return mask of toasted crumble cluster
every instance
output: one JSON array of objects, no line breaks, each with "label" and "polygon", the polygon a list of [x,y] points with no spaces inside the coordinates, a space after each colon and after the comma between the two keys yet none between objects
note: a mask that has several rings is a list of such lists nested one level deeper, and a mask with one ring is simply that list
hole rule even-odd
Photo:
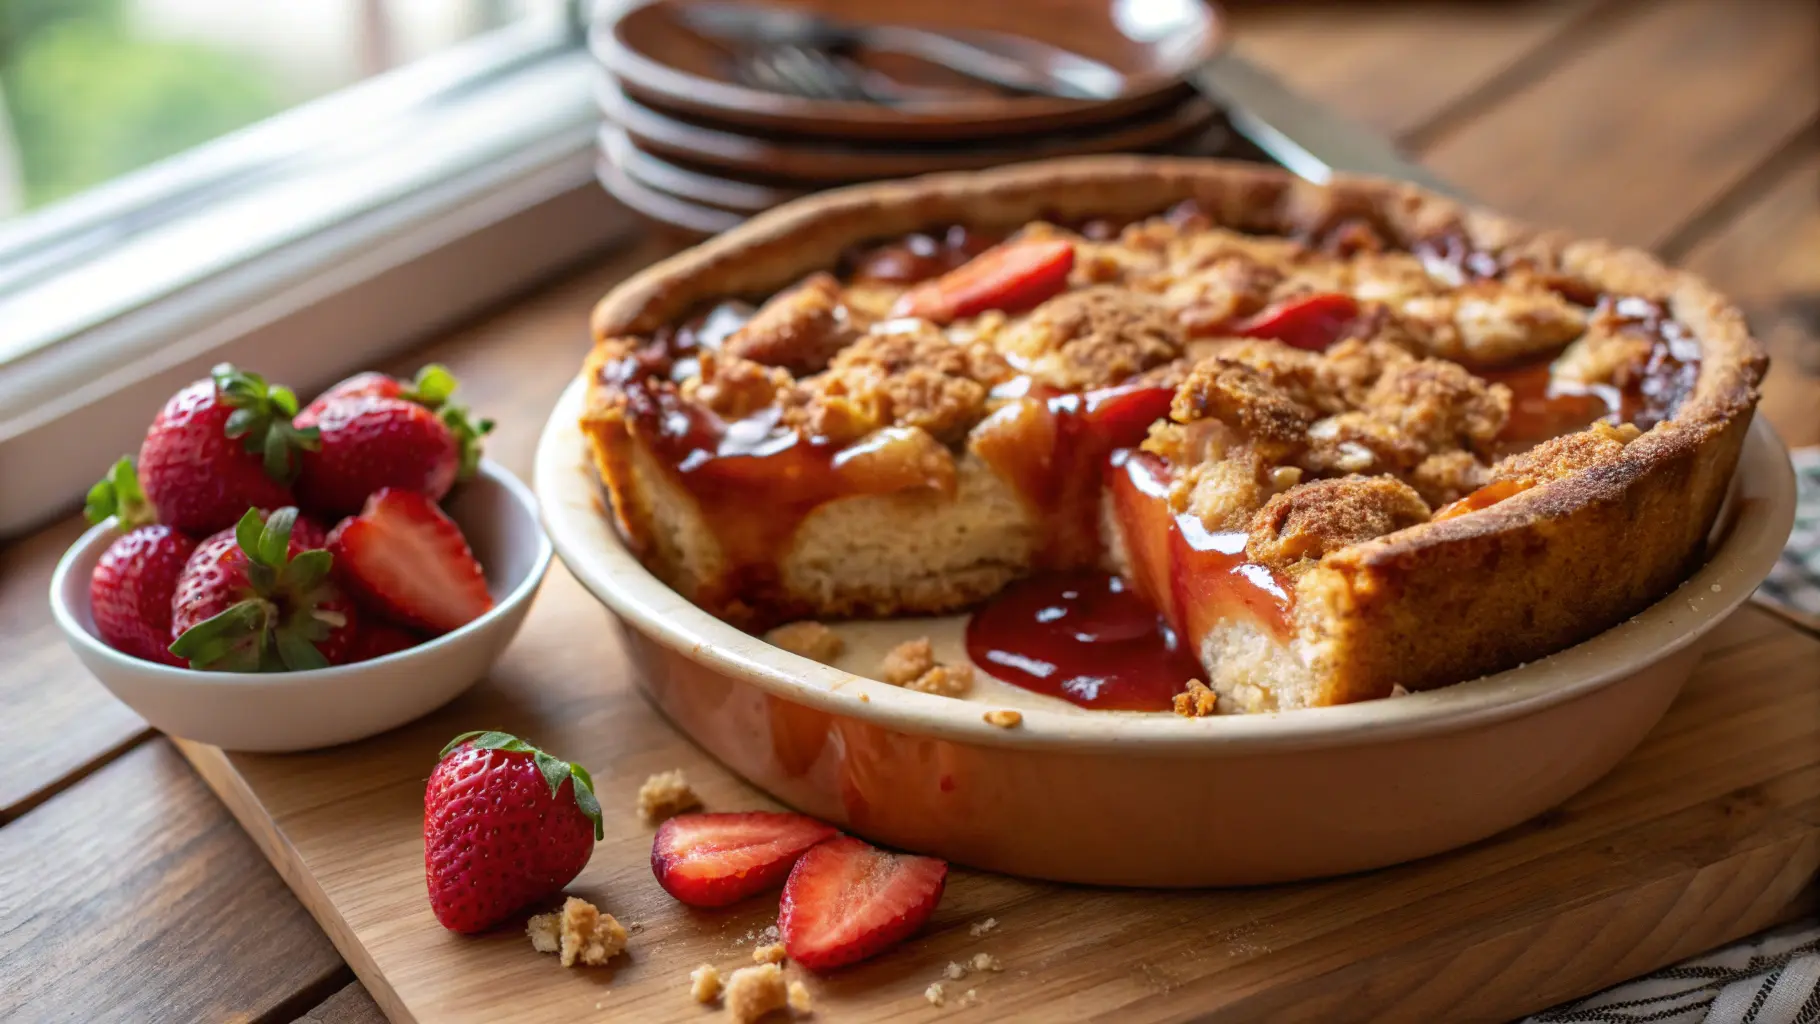
[{"label": "toasted crumble cluster", "polygon": [[881,663],[880,672],[882,681],[911,690],[951,697],[961,697],[971,690],[974,678],[973,666],[962,664],[943,664],[936,661],[930,641],[926,636],[901,643],[888,652]]},{"label": "toasted crumble cluster", "polygon": [[710,964],[703,964],[690,973],[691,982],[690,995],[697,1003],[711,1004],[718,999],[722,990],[722,980],[718,970]]},{"label": "toasted crumble cluster", "polygon": [[738,1024],[752,1024],[773,1011],[784,1009],[788,1004],[788,987],[781,969],[772,962],[735,970],[725,984],[724,999],[727,1017]]},{"label": "toasted crumble cluster", "polygon": [[787,955],[786,947],[780,941],[755,947],[751,956],[755,963],[768,963],[775,964],[783,962]]},{"label": "toasted crumble cluster", "polygon": [[573,967],[578,963],[588,966],[600,966],[626,949],[628,932],[612,915],[602,913],[590,902],[569,896],[559,912],[532,916],[527,923],[527,932],[536,952],[558,954],[563,967]]},{"label": "toasted crumble cluster", "polygon": [[821,622],[810,620],[804,620],[783,625],[767,631],[763,638],[769,643],[785,650],[824,664],[830,664],[843,653],[845,645],[840,635]]},{"label": "toasted crumble cluster", "polygon": [[701,807],[703,802],[691,787],[680,769],[674,769],[649,776],[636,795],[636,809],[642,819],[654,824],[681,813]]},{"label": "toasted crumble cluster", "polygon": [[1199,679],[1189,680],[1184,692],[1175,695],[1172,699],[1174,713],[1184,717],[1208,717],[1217,714],[1219,709],[1218,694]]},{"label": "toasted crumble cluster", "polygon": [[984,713],[982,717],[987,724],[1003,729],[1009,729],[1017,727],[1022,724],[1023,717],[1019,711],[1008,709],[994,709]]}]

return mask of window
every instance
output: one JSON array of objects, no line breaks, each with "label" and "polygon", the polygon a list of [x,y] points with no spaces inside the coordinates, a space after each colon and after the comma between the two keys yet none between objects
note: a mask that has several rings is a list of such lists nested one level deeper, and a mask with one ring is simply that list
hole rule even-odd
[{"label": "window", "polygon": [[241,360],[302,388],[328,382],[624,236],[630,222],[592,184],[593,68],[583,47],[578,0],[0,0],[0,504],[0,536],[66,508],[100,465],[131,447],[161,400],[221,358]]}]

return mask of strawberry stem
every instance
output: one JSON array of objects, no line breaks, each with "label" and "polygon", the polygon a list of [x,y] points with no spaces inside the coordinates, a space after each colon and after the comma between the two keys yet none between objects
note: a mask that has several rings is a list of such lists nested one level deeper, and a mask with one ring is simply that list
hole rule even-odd
[{"label": "strawberry stem", "polygon": [[320,444],[317,427],[297,428],[292,421],[299,411],[296,396],[288,387],[268,384],[260,375],[240,370],[228,363],[221,363],[210,372],[221,401],[232,408],[224,430],[227,437],[241,440],[245,451],[261,455],[263,470],[277,483],[290,484],[301,466],[296,454],[302,450],[315,450]]},{"label": "strawberry stem", "polygon": [[563,761],[508,733],[489,730],[476,730],[457,735],[439,752],[438,761],[464,746],[479,750],[499,750],[504,752],[529,754],[550,788],[552,797],[558,797],[564,781],[571,781],[575,804],[593,824],[597,841],[604,838],[604,827],[601,809],[590,773],[578,763]]},{"label": "strawberry stem", "polygon": [[263,518],[258,509],[250,509],[235,526],[235,541],[248,560],[244,572],[253,595],[187,630],[171,644],[169,650],[195,668],[240,672],[298,671],[328,667],[328,662],[315,645],[347,622],[343,614],[318,607],[325,599],[337,593],[328,582],[333,558],[327,550],[313,549],[291,556],[288,549],[298,513],[294,507],[284,507]]},{"label": "strawberry stem", "polygon": [[156,522],[156,511],[147,498],[137,479],[135,463],[132,457],[124,456],[111,467],[107,475],[90,489],[85,500],[85,517],[91,524],[99,524],[114,515],[120,529],[124,532]]},{"label": "strawberry stem", "polygon": [[491,419],[471,420],[468,408],[450,401],[460,386],[458,380],[444,365],[432,363],[421,368],[410,386],[400,393],[400,397],[438,413],[440,419],[456,438],[459,446],[458,479],[467,480],[475,474],[481,454],[481,439],[495,427]]}]

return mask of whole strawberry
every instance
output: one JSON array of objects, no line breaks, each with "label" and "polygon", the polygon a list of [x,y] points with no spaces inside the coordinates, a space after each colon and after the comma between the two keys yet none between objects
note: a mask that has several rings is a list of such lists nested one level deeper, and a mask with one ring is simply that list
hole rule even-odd
[{"label": "whole strawberry", "polygon": [[552,896],[578,875],[590,858],[595,841],[603,836],[601,813],[589,773],[576,763],[563,762],[507,733],[488,731],[459,734],[443,749],[426,787],[424,831],[427,888],[432,909],[443,927],[462,933],[479,932],[505,920],[527,904]]},{"label": "whole strawberry", "polygon": [[169,652],[172,597],[181,574],[196,545],[189,536],[153,521],[153,512],[138,483],[131,458],[122,458],[89,493],[84,511],[90,522],[100,523],[112,515],[123,532],[102,555],[90,579],[91,608],[98,634],[112,648],[145,660],[180,666],[185,664]]},{"label": "whole strawberry", "polygon": [[142,444],[138,460],[139,478],[162,523],[195,534],[210,533],[233,525],[249,507],[275,508],[293,503],[290,484],[298,468],[297,452],[314,444],[313,431],[296,429],[291,421],[297,410],[296,398],[286,387],[268,385],[264,379],[224,363],[214,368],[210,379],[193,383],[171,398],[153,421]]},{"label": "whole strawberry", "polygon": [[449,402],[459,383],[445,368],[434,364],[424,367],[410,385],[380,374],[364,373],[337,384],[296,417],[295,426],[319,431],[319,445],[303,457],[298,489],[304,505],[325,516],[339,516],[358,510],[370,494],[387,487],[413,491],[439,501],[457,480],[471,476],[478,464],[481,437],[493,428],[491,421],[470,422],[465,409]]},{"label": "whole strawberry", "polygon": [[184,568],[172,600],[170,651],[194,668],[241,672],[298,671],[345,663],[358,630],[355,608],[331,579],[332,557],[327,550],[305,548],[297,535],[321,536],[320,528],[299,520],[295,508],[285,507],[263,518],[258,510],[248,510],[233,530],[224,530],[200,543]]}]

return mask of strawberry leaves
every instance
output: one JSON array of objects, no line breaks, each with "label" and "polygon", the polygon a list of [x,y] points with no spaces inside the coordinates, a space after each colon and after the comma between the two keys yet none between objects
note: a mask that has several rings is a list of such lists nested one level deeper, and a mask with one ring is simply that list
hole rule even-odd
[{"label": "strawberry leaves", "polygon": [[299,410],[295,394],[287,386],[269,385],[261,375],[240,370],[228,363],[221,363],[210,372],[221,401],[232,409],[225,425],[225,436],[241,441],[246,452],[261,455],[264,473],[277,483],[288,484],[294,480],[299,468],[298,451],[316,449],[319,433],[314,427],[298,428],[292,422]]},{"label": "strawberry leaves", "polygon": [[604,838],[603,816],[590,773],[578,763],[563,761],[508,733],[489,730],[478,730],[460,734],[447,743],[438,756],[439,760],[466,745],[476,749],[529,754],[550,789],[551,797],[558,797],[564,781],[572,781],[574,798],[577,808],[593,823],[596,841]]},{"label": "strawberry leaves", "polygon": [[336,593],[328,583],[332,562],[331,553],[317,548],[290,555],[291,537],[299,512],[288,506],[263,517],[257,509],[249,509],[234,528],[235,541],[245,560],[246,597],[214,616],[187,629],[169,647],[171,653],[187,661],[192,668],[240,672],[301,671],[328,667],[329,663],[317,647],[332,631],[348,624],[344,614],[321,606]]},{"label": "strawberry leaves", "polygon": [[477,470],[484,436],[494,430],[495,422],[490,419],[472,420],[468,409],[451,401],[459,386],[459,380],[444,365],[432,363],[420,368],[412,383],[398,396],[438,413],[438,417],[456,439],[460,452],[457,479],[470,479]]},{"label": "strawberry leaves", "polygon": [[156,512],[139,483],[133,458],[126,456],[117,461],[102,480],[96,483],[86,495],[84,513],[88,523],[99,524],[114,515],[122,532],[156,522]]}]

